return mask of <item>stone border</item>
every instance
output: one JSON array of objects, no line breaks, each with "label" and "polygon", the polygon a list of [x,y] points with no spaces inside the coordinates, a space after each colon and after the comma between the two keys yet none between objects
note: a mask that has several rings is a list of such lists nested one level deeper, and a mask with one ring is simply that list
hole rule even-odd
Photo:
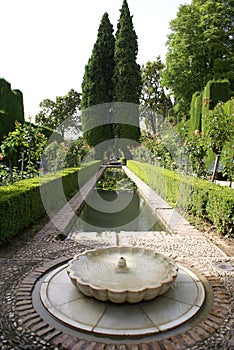
[{"label": "stone border", "polygon": [[[166,350],[187,349],[192,346],[203,341],[214,333],[222,324],[228,313],[231,301],[223,283],[202,266],[193,265],[188,267],[196,269],[209,283],[212,288],[213,294],[213,302],[206,316],[194,326],[192,324],[189,329],[180,334],[169,336],[168,338],[160,340],[152,340],[151,336],[148,343],[146,338],[139,340],[140,344],[132,343],[128,340],[125,345],[124,339],[122,344],[118,344],[114,341],[106,343],[87,340],[79,337],[72,335],[66,334],[45,322],[35,309],[33,305],[32,295],[35,284],[44,274],[52,269],[56,266],[60,265],[68,261],[71,257],[70,256],[59,258],[47,263],[41,267],[37,268],[24,279],[18,287],[16,293],[16,297],[15,312],[18,313],[20,326],[24,329],[34,333],[45,341],[50,343],[54,346],[59,346],[63,349],[70,350],[150,350]],[[186,259],[179,262],[189,265]]]}]

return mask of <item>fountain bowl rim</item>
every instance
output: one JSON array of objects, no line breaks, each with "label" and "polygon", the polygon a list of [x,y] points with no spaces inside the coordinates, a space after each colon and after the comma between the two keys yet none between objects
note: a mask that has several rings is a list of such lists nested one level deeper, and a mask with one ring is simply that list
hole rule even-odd
[{"label": "fountain bowl rim", "polygon": [[[131,303],[136,303],[145,300],[150,300],[167,292],[170,288],[177,276],[178,266],[174,260],[154,250],[136,246],[130,246],[125,245],[121,246],[111,246],[92,249],[89,249],[77,254],[68,262],[67,273],[74,285],[85,295],[101,301],[110,301],[116,303],[122,303],[126,302]],[[95,282],[85,280],[72,270],[72,265],[82,257],[86,256],[89,254],[97,254],[100,252],[114,250],[119,252],[120,256],[124,255],[123,251],[130,253],[133,251],[141,251],[142,254],[147,253],[158,257],[168,263],[170,267],[167,278],[160,281],[153,281],[151,285],[147,285],[136,289],[131,288],[115,289],[109,288],[95,284]]]}]

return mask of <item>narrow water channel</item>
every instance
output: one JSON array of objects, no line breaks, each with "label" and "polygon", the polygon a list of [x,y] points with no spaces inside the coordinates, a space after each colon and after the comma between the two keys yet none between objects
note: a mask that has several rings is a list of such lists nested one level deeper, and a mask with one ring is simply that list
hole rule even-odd
[{"label": "narrow water channel", "polygon": [[96,232],[113,231],[117,232],[124,231],[162,231],[163,229],[152,210],[146,202],[140,195],[135,185],[125,174],[122,170],[114,171],[107,170],[104,174],[102,178],[97,182],[96,186],[91,192],[86,201],[86,203],[83,207],[72,228],[72,232]]}]

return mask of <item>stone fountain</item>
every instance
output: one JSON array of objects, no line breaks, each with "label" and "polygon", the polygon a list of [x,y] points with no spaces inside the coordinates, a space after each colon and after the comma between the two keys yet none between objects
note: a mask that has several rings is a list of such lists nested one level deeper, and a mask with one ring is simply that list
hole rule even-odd
[{"label": "stone fountain", "polygon": [[103,302],[109,301],[115,303],[137,303],[151,300],[167,292],[170,288],[176,278],[178,269],[177,265],[173,260],[151,250],[138,247],[122,246],[124,247],[112,247],[90,250],[77,255],[68,263],[67,272],[74,285],[85,295],[96,299]]},{"label": "stone fountain", "polygon": [[112,246],[86,251],[75,256],[69,261],[55,267],[46,274],[41,282],[40,293],[41,306],[38,307],[38,312],[46,311],[49,318],[52,315],[51,324],[58,321],[63,327],[67,327],[68,332],[75,330],[87,333],[91,335],[122,337],[136,337],[162,333],[178,327],[193,318],[200,310],[205,300],[205,290],[199,276],[185,266],[154,251],[140,247],[130,246]]}]

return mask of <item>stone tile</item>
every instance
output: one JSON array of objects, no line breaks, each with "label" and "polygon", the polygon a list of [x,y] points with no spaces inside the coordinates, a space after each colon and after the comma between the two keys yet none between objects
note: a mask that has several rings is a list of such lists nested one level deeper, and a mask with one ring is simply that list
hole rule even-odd
[{"label": "stone tile", "polygon": [[56,306],[56,309],[52,308],[48,310],[56,317],[63,320],[64,322],[76,327],[81,328],[85,330],[92,331],[93,328],[97,323],[104,313],[106,308],[106,304],[87,297],[84,297],[77,300],[66,302],[60,305]]},{"label": "stone tile", "polygon": [[141,302],[141,306],[144,311],[157,327],[162,331],[173,328],[182,323],[189,318],[191,318],[199,309],[199,307],[186,304],[180,301],[175,300],[167,298],[168,297],[161,296],[150,302],[142,303]]},{"label": "stone tile", "polygon": [[[185,270],[181,268],[181,265],[179,265],[180,267],[178,271],[178,272],[175,282],[180,283],[193,283],[195,282],[191,275],[185,272]],[[198,280],[197,276],[196,279]]]},{"label": "stone tile", "polygon": [[171,299],[185,303],[189,305],[196,305],[201,306],[204,300],[205,294],[204,295],[204,290],[201,283],[199,282],[193,283],[175,282],[172,286],[171,288],[164,296]]},{"label": "stone tile", "polygon": [[146,334],[157,333],[159,330],[147,316],[138,305],[128,305],[126,304],[121,306],[114,304],[110,304],[102,317],[93,331],[99,332],[103,332],[107,334],[125,335],[138,334]]}]

